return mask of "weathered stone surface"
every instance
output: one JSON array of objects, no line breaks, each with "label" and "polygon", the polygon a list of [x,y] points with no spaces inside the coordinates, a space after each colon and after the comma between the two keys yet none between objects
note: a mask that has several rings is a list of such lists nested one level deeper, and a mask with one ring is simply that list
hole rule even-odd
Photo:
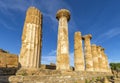
[{"label": "weathered stone surface", "polygon": [[[57,72],[55,73],[57,74],[52,75],[54,74],[49,75],[51,74],[45,74],[45,72],[43,76],[43,74],[41,75],[29,75],[23,76],[25,75],[20,76],[22,75],[18,76],[11,76],[9,79],[10,83],[18,82],[27,83],[97,83],[95,82],[100,81],[100,83],[103,83],[102,79],[105,77],[110,76],[112,76],[108,73],[101,73],[87,72],[72,72],[74,71],[70,72],[63,72],[59,71]],[[50,71],[49,69],[49,73],[55,72],[56,70],[54,71]],[[41,72],[40,70],[39,72]]]},{"label": "weathered stone surface", "polygon": [[106,65],[105,66],[106,72],[110,72],[111,74],[111,69],[109,67],[108,58],[106,54],[105,55],[105,63]]},{"label": "weathered stone surface", "polygon": [[82,39],[81,32],[75,32],[74,39],[74,59],[75,71],[84,71],[85,69],[85,68],[84,65],[85,67],[84,60],[83,52],[82,43]]},{"label": "weathered stone surface", "polygon": [[85,67],[86,69],[84,70],[89,71],[93,71],[93,60],[91,50],[91,45],[90,40],[92,37],[92,35],[91,34],[83,36],[84,44],[84,48],[85,60],[85,64],[86,62]]},{"label": "weathered stone surface", "polygon": [[110,83],[106,77],[104,79],[104,83]]},{"label": "weathered stone surface", "polygon": [[68,36],[68,22],[70,18],[70,14],[68,10],[64,9],[62,9],[58,11],[56,17],[59,21],[58,32],[57,48],[57,60],[56,67],[57,65],[56,69],[59,70],[70,70],[69,59],[69,43],[68,39],[69,41]]},{"label": "weathered stone surface", "polygon": [[22,68],[39,68],[41,60],[41,54],[42,38],[42,15],[38,9],[34,7],[31,7],[27,10],[25,22],[23,30],[22,39],[22,44],[19,60],[20,64]]},{"label": "weathered stone surface", "polygon": [[6,76],[11,75],[15,75],[18,69],[17,67],[13,67],[3,68],[4,67],[0,68],[0,76]]},{"label": "weathered stone surface", "polygon": [[101,46],[97,46],[98,57],[99,67],[99,71],[102,72],[103,72],[102,65],[102,57],[101,50]]},{"label": "weathered stone surface", "polygon": [[99,71],[99,66],[98,59],[97,48],[95,44],[94,43],[91,47],[92,56],[93,60],[93,67],[94,71]]},{"label": "weathered stone surface", "polygon": [[14,54],[10,54],[10,53],[1,49],[0,50],[0,67],[18,67],[18,56]]},{"label": "weathered stone surface", "polygon": [[101,48],[102,61],[102,66],[103,72],[107,72],[107,66],[108,64],[106,62],[106,56],[104,52],[104,48]]},{"label": "weathered stone surface", "polygon": [[113,83],[119,83],[120,81],[120,71],[112,70],[113,75],[113,79],[111,79],[115,82]]}]

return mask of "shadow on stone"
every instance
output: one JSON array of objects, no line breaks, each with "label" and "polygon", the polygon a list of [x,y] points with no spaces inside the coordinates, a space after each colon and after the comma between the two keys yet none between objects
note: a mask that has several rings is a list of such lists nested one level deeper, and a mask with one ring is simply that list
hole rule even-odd
[{"label": "shadow on stone", "polygon": [[11,68],[4,67],[0,67],[0,83],[9,83],[9,77],[13,75],[15,75],[16,71],[17,73],[18,68],[16,67],[9,67]]}]

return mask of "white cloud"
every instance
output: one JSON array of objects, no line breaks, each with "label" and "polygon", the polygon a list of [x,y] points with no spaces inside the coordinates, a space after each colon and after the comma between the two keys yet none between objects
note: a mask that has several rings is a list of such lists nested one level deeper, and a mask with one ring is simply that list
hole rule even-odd
[{"label": "white cloud", "polygon": [[100,34],[97,39],[93,40],[98,43],[102,43],[103,42],[116,36],[120,35],[120,28],[114,28],[107,31],[108,32],[102,33]]},{"label": "white cloud", "polygon": [[108,31],[108,32],[103,35],[107,36],[109,38],[115,37],[116,36],[120,34],[120,28],[115,28]]},{"label": "white cloud", "polygon": [[[4,14],[5,15],[9,16],[11,18],[17,20],[14,18],[15,14],[11,11],[17,11],[22,13],[26,11],[27,10],[29,6],[34,6],[38,8],[43,14],[44,18],[42,19],[47,18],[48,18],[49,21],[47,22],[50,22],[52,26],[51,26],[53,30],[55,30],[56,32],[57,28],[57,21],[55,17],[56,17],[56,13],[59,9],[63,8],[67,8],[68,10],[72,11],[71,8],[71,6],[64,1],[58,0],[60,1],[56,0],[51,0],[53,1],[49,0],[45,0],[47,1],[42,0],[38,1],[30,0],[29,1],[25,0],[0,0],[0,12]],[[72,30],[75,29],[76,23],[75,23],[73,18],[71,17],[72,18],[72,22],[70,24],[69,22],[70,31],[74,31]],[[2,19],[0,20],[5,22],[4,19]],[[12,20],[11,23],[13,23]]]},{"label": "white cloud", "polygon": [[26,8],[27,8],[25,0],[24,2],[20,0],[11,0],[13,1],[9,0],[0,0],[0,12],[1,16],[4,16],[4,18],[1,18],[0,21],[0,25],[4,26],[1,28],[5,28],[10,30],[14,30],[17,28],[13,25],[16,25],[19,23],[16,24],[16,20],[18,19],[15,18],[16,14],[14,11],[20,12],[24,13],[22,12],[25,12]]},{"label": "white cloud", "polygon": [[111,63],[116,63],[120,62],[120,59],[116,58],[112,59],[108,58],[108,62]]},{"label": "white cloud", "polygon": [[1,0],[0,3],[0,10],[1,10],[6,13],[10,13],[10,10],[15,10],[24,12],[26,10],[28,3],[27,1],[15,0],[11,0],[13,1],[9,0],[5,1],[7,0]]},{"label": "white cloud", "polygon": [[51,56],[56,54],[56,50],[52,50],[52,51],[48,53],[48,56]]},{"label": "white cloud", "polygon": [[[56,14],[59,9],[63,8],[67,9],[71,12],[72,12],[71,7],[71,6],[64,1],[58,0],[60,1],[55,0],[51,0],[53,1],[52,4],[50,0],[45,2],[43,1],[45,0],[43,0],[40,2],[41,6],[42,9],[40,10],[44,9],[42,13],[43,13],[44,17],[51,19],[52,20],[48,22],[51,22],[52,27],[51,25],[52,29],[56,30],[58,25],[57,24],[58,21],[56,19]],[[71,23],[70,21],[69,26],[70,29],[69,29],[71,33],[75,28],[76,26],[76,24],[74,20],[73,16],[71,16]]]},{"label": "white cloud", "polygon": [[74,66],[74,52],[71,52],[70,55],[70,65],[73,66]]},{"label": "white cloud", "polygon": [[[46,55],[42,55],[42,64],[46,64],[55,63],[56,65],[56,56],[57,58],[56,54],[56,50],[53,50]],[[73,66],[74,66],[74,53],[72,51],[69,56],[70,56],[70,65]]]},{"label": "white cloud", "polygon": [[44,56],[46,55],[42,56],[42,64],[46,64],[55,63],[56,65],[56,56]]},{"label": "white cloud", "polygon": [[52,51],[47,54],[48,55],[43,55],[42,58],[42,64],[45,64],[56,63],[56,50],[52,50]]}]

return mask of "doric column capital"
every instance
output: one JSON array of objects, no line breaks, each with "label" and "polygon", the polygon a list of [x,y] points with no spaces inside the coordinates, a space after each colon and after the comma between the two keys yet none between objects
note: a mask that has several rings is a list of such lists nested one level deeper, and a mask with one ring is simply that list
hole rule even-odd
[{"label": "doric column capital", "polygon": [[90,34],[86,35],[85,34],[82,38],[83,40],[88,39],[92,39],[92,35]]},{"label": "doric column capital", "polygon": [[79,31],[75,32],[74,36],[75,35],[80,35],[81,37],[81,33],[82,32]]},{"label": "doric column capital", "polygon": [[57,12],[56,17],[59,21],[59,18],[64,17],[66,17],[69,22],[70,18],[70,14],[69,10],[65,9],[61,9]]},{"label": "doric column capital", "polygon": [[105,50],[102,46],[101,49],[103,52]]},{"label": "doric column capital", "polygon": [[101,49],[101,46],[97,46],[98,49]]},{"label": "doric column capital", "polygon": [[56,19],[57,18],[59,22],[58,29],[58,36],[57,51],[57,58],[56,69],[59,70],[70,70],[69,59],[69,47],[68,32],[68,20],[70,19],[70,15],[69,11],[65,9],[62,9],[58,11],[56,15]]}]

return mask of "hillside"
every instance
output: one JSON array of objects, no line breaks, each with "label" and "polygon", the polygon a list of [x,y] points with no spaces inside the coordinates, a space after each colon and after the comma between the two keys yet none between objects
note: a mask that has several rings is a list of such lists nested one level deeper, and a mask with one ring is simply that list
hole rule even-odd
[{"label": "hillside", "polygon": [[0,49],[0,67],[17,67],[18,65],[18,56],[14,54],[10,54],[10,53],[4,50]]}]

